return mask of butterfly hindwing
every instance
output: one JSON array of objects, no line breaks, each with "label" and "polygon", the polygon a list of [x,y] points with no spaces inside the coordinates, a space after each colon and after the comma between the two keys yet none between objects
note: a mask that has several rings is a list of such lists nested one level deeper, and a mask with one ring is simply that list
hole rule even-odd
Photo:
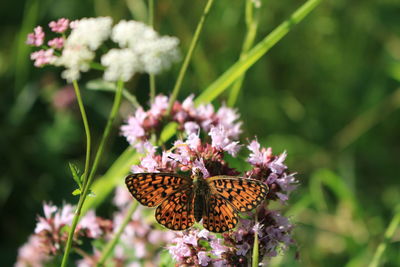
[{"label": "butterfly hindwing", "polygon": [[191,180],[185,177],[176,174],[166,173],[138,173],[136,174],[132,174],[126,177],[125,182],[131,194],[143,205],[150,207],[154,207],[158,205],[169,196],[175,192],[187,187],[191,185]]},{"label": "butterfly hindwing", "polygon": [[188,189],[178,191],[172,194],[160,204],[157,208],[155,212],[155,217],[158,223],[172,230],[183,230],[187,229],[193,225],[195,221],[194,214],[194,200],[193,191],[191,187],[186,188]]},{"label": "butterfly hindwing", "polygon": [[203,227],[212,232],[221,233],[230,230],[234,228],[238,222],[237,212],[223,197],[218,194],[214,194],[210,193],[206,198],[206,204],[205,210],[203,216]]},{"label": "butterfly hindwing", "polygon": [[227,201],[238,211],[243,212],[252,210],[256,207],[265,199],[268,192],[268,186],[260,181],[252,179],[236,177],[224,176],[215,176],[207,179],[212,192],[220,195]]}]

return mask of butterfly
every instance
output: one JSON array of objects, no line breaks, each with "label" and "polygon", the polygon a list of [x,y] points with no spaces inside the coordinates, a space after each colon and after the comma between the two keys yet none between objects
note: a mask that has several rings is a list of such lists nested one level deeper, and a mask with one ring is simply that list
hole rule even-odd
[{"label": "butterfly", "polygon": [[193,175],[191,178],[183,175],[172,173],[136,173],[126,177],[125,182],[128,189],[135,199],[144,206],[153,207],[157,207],[155,213],[155,219],[162,225],[172,230],[184,230],[190,228],[196,222],[202,221],[204,228],[212,232],[221,233],[233,229],[238,222],[238,213],[241,212],[249,211],[255,208],[265,199],[268,192],[268,186],[260,181],[252,179],[230,176],[215,176],[204,179],[201,175]]}]

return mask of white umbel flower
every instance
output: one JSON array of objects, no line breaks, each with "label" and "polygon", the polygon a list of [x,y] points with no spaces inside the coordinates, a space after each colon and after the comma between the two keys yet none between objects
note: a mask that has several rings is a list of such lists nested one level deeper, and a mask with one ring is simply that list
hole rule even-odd
[{"label": "white umbel flower", "polygon": [[171,67],[172,63],[177,62],[180,58],[180,54],[178,48],[179,41],[176,37],[164,36],[151,41],[145,42],[141,44],[142,55],[141,58],[143,63],[144,71],[151,74],[157,74]]},{"label": "white umbel flower", "polygon": [[116,24],[113,28],[111,36],[112,40],[120,45],[120,47],[124,48],[128,47],[134,50],[138,44],[152,40],[157,39],[158,35],[152,28],[141,22],[133,21],[127,21],[123,20]]},{"label": "white umbel flower", "polygon": [[119,44],[121,48],[131,49],[136,55],[142,66],[141,72],[152,74],[157,74],[164,70],[168,69],[172,63],[178,61],[180,58],[180,54],[178,48],[179,41],[177,38],[168,36],[159,36],[152,28],[141,22],[131,21],[122,21],[115,25],[112,31],[111,38],[113,41]]},{"label": "white umbel flower", "polygon": [[142,65],[139,60],[136,54],[130,49],[112,49],[106,54],[102,56],[101,61],[102,65],[106,67],[104,74],[104,79],[108,81],[114,81],[121,80],[125,82],[129,80],[136,72],[140,72],[142,69]]},{"label": "white umbel flower", "polygon": [[89,70],[90,66],[90,62],[94,59],[95,55],[93,51],[89,50],[86,46],[80,45],[71,44],[67,44],[63,50],[62,55],[56,59],[54,64],[58,66],[64,66],[66,69],[62,73],[62,78],[66,79],[67,81],[71,82],[80,78],[80,71],[85,72]]},{"label": "white umbel flower", "polygon": [[95,18],[83,18],[83,19],[71,22],[71,26],[72,30],[66,42],[70,44],[74,44],[85,45],[89,47],[93,51],[97,49],[105,40],[109,38],[111,32],[112,20],[110,17],[99,17]]}]

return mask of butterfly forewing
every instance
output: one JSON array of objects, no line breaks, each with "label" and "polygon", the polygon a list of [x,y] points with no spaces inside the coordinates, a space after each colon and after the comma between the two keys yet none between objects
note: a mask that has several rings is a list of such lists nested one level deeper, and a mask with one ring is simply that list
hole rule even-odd
[{"label": "butterfly forewing", "polygon": [[205,211],[203,217],[203,226],[208,230],[212,232],[221,233],[230,230],[234,228],[238,222],[237,213],[229,203],[221,196],[217,194],[209,194],[207,197],[205,205],[206,205]]},{"label": "butterfly forewing", "polygon": [[135,174],[132,174],[126,177],[125,182],[128,188],[131,193],[141,204],[149,207],[153,207],[157,206],[170,195],[178,191],[180,191],[191,186],[193,182],[189,178],[175,174],[167,173],[139,173]]},{"label": "butterfly forewing", "polygon": [[218,194],[221,196],[232,205],[234,209],[241,212],[250,211],[256,207],[265,199],[268,192],[268,188],[267,185],[257,180],[245,178],[225,176],[217,176],[207,179],[210,186],[212,193]]},{"label": "butterfly forewing", "polygon": [[193,191],[191,187],[190,187],[185,190],[181,190],[176,192],[171,195],[160,204],[157,208],[155,213],[155,217],[158,222],[168,228],[174,230],[184,230],[190,227],[194,224],[195,220],[194,215],[194,200]]}]

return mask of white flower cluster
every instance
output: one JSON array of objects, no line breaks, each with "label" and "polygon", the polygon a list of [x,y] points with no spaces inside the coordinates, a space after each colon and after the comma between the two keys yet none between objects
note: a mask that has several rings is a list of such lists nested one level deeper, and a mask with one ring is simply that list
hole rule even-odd
[{"label": "white flower cluster", "polygon": [[59,66],[63,66],[66,68],[62,73],[62,77],[70,82],[80,78],[80,72],[85,72],[89,70],[90,66],[90,62],[94,59],[95,55],[94,51],[108,38],[111,32],[112,20],[110,17],[100,17],[96,18],[84,18],[80,20],[74,21],[70,24],[72,30],[65,42],[64,48],[60,57],[55,60],[55,65]]},{"label": "white flower cluster", "polygon": [[107,54],[102,57],[101,62],[107,68],[104,75],[104,79],[110,81],[115,81],[119,79],[126,81],[130,79],[136,72],[143,72],[151,74],[157,74],[170,67],[172,63],[178,61],[180,58],[178,47],[179,41],[177,38],[168,36],[160,36],[150,27],[141,22],[133,21],[125,21],[123,20],[113,27],[111,38],[114,42],[118,43],[121,49],[112,49]]},{"label": "white flower cluster", "polygon": [[150,27],[141,22],[131,21],[121,21],[112,28],[112,19],[109,17],[100,17],[96,18],[84,18],[70,23],[71,32],[65,41],[61,55],[55,59],[54,64],[58,66],[64,66],[65,70],[61,73],[63,78],[71,82],[80,78],[80,73],[88,71],[91,63],[95,57],[95,52],[101,45],[105,41],[110,38],[120,46],[120,48],[113,48],[101,57],[101,64],[106,68],[104,72],[104,79],[108,81],[116,81],[120,79],[124,81],[131,79],[134,74],[139,72],[153,74],[157,74],[170,67],[172,63],[180,60],[180,54],[178,48],[179,41],[177,38],[168,36],[160,36]]}]

